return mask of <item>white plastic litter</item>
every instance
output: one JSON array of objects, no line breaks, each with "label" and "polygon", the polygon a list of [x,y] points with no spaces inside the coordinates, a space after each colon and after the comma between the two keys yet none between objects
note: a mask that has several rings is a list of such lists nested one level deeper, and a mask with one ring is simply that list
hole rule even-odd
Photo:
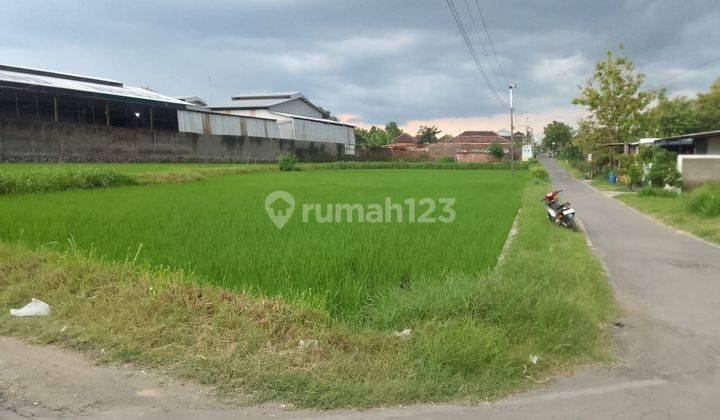
[{"label": "white plastic litter", "polygon": [[318,340],[314,339],[307,339],[305,340],[300,340],[299,343],[298,349],[303,352],[308,351],[313,351],[319,349],[319,345]]},{"label": "white plastic litter", "polygon": [[11,309],[10,314],[17,317],[38,316],[47,316],[51,314],[51,310],[50,306],[46,303],[38,299],[32,298],[30,303],[26,305],[20,309]]},{"label": "white plastic litter", "polygon": [[403,331],[399,332],[394,332],[394,335],[403,341],[411,338],[412,330],[410,329],[404,329]]},{"label": "white plastic litter", "polygon": [[538,360],[539,360],[539,356],[537,355],[530,355],[529,357],[529,361],[533,364],[537,364]]}]

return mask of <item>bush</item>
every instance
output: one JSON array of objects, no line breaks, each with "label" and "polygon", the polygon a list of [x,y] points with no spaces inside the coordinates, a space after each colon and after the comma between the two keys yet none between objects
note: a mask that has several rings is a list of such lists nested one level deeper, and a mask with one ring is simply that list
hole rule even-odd
[{"label": "bush", "polygon": [[720,216],[720,183],[709,183],[697,188],[688,194],[688,209],[692,212],[701,216],[708,217],[715,217]]},{"label": "bush", "polygon": [[675,186],[679,184],[680,179],[680,175],[676,168],[676,158],[675,154],[660,148],[653,148],[645,152],[641,155],[644,162],[650,163],[650,168],[647,174],[647,178],[650,182],[651,186],[658,187],[662,187],[666,185],[670,185]]},{"label": "bush", "polygon": [[437,160],[440,163],[455,163],[456,161],[454,157],[446,156],[444,157],[442,157]]},{"label": "bush", "polygon": [[287,154],[281,155],[278,159],[278,163],[280,171],[291,171],[296,170],[297,158],[292,152]]},{"label": "bush", "polygon": [[537,179],[547,181],[549,181],[549,176],[546,170],[541,166],[530,166],[529,171],[532,179]]},{"label": "bush", "polygon": [[501,146],[498,141],[493,141],[489,147],[487,148],[487,152],[492,156],[498,159],[500,159],[504,156],[504,152]]}]

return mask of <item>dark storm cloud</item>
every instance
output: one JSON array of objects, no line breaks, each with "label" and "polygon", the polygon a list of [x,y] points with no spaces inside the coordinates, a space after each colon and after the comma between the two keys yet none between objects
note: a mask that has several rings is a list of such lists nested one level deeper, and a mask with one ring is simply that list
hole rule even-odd
[{"label": "dark storm cloud", "polygon": [[[208,96],[212,77],[212,102],[226,102],[232,94],[249,91],[301,90],[312,100],[338,114],[354,114],[366,122],[492,115],[504,112],[491,95],[465,49],[445,1],[328,1],[257,0],[204,2],[194,1],[143,2],[69,1],[58,2],[32,1],[4,3],[0,8],[0,62],[109,77],[137,85],[148,86],[167,94]],[[720,51],[716,45],[720,35],[720,5],[715,1],[480,1],[500,62],[507,76],[519,82],[518,103],[521,112],[539,114],[570,107],[568,103],[605,49],[623,43],[638,69],[647,73],[649,84],[661,82],[673,91],[687,93],[703,90],[720,74]],[[474,0],[454,0],[486,68],[504,97],[506,85],[490,53],[485,56],[467,11],[470,6],[483,36]]]}]

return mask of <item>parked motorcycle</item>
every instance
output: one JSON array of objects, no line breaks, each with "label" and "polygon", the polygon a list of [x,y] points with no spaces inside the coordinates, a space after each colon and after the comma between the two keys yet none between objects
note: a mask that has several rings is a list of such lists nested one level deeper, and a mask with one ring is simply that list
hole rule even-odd
[{"label": "parked motorcycle", "polygon": [[545,207],[549,220],[559,226],[563,226],[573,230],[577,230],[575,218],[575,211],[569,202],[561,202],[558,198],[558,194],[564,190],[550,192],[544,196],[543,200],[545,203]]}]

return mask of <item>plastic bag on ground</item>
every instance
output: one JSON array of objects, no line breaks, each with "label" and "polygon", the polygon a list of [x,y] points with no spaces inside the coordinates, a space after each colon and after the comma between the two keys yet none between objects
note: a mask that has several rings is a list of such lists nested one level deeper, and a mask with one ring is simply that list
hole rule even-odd
[{"label": "plastic bag on ground", "polygon": [[38,316],[47,316],[51,314],[51,310],[50,306],[46,303],[38,299],[32,298],[30,303],[26,305],[20,309],[11,309],[10,314],[17,317]]}]

